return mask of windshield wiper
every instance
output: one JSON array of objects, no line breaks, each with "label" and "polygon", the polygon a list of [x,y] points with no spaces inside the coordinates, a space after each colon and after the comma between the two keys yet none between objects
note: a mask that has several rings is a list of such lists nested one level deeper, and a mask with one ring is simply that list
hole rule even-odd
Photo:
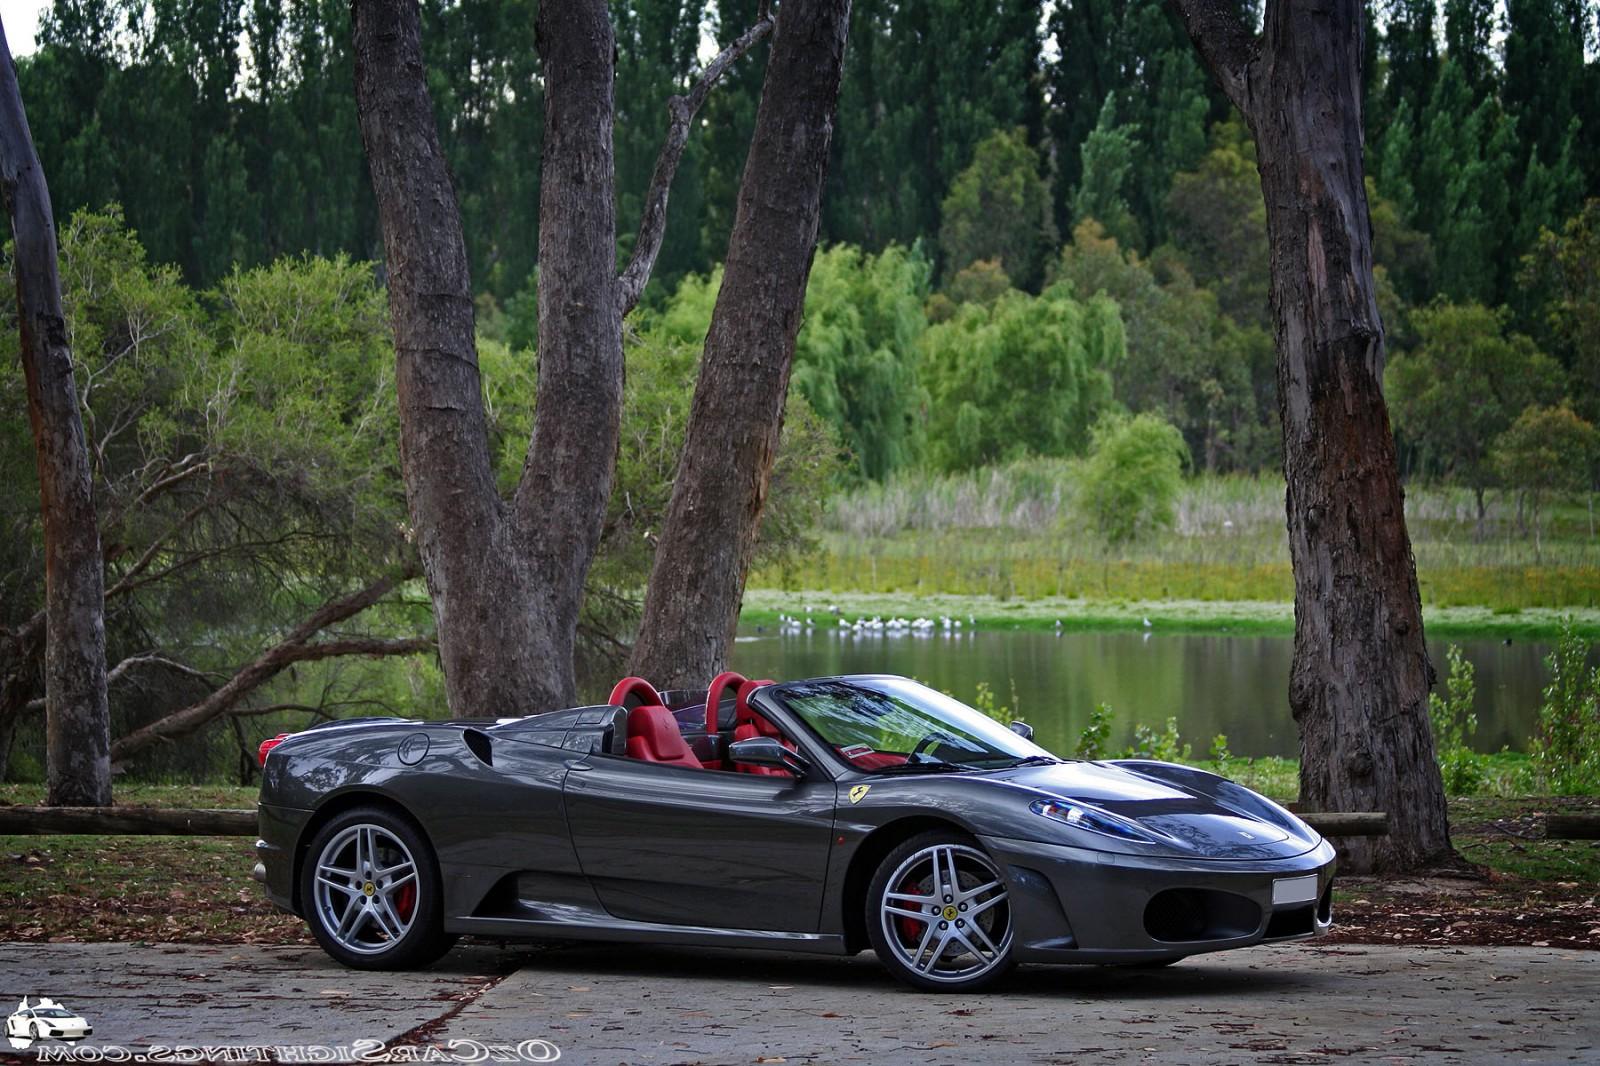
[{"label": "windshield wiper", "polygon": [[925,773],[968,772],[979,768],[963,764],[940,760],[923,762],[909,762],[882,767],[872,771],[876,774]]},{"label": "windshield wiper", "polygon": [[1054,756],[1048,755],[1032,755],[1022,757],[1011,763],[1005,768],[1013,768],[1031,765],[1057,764],[1063,761]]}]

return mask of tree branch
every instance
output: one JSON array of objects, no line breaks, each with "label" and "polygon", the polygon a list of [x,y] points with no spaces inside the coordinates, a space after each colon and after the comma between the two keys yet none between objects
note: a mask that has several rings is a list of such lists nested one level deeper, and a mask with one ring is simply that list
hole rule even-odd
[{"label": "tree branch", "polygon": [[348,619],[373,606],[401,582],[417,574],[414,564],[400,573],[380,578],[354,593],[328,601],[290,631],[280,642],[265,651],[207,697],[117,739],[111,746],[112,764],[122,763],[156,743],[191,733],[233,709],[245,696],[293,664],[347,655],[385,656],[415,654],[432,650],[435,645],[431,638],[397,638],[347,637],[311,642],[312,637],[329,626]]},{"label": "tree branch", "polygon": [[1249,67],[1260,54],[1260,42],[1238,18],[1237,5],[1225,0],[1167,0],[1170,7],[1179,17],[1202,59],[1229,99],[1249,121],[1251,117],[1249,98]]},{"label": "tree branch", "polygon": [[715,85],[728,68],[771,31],[774,21],[763,5],[761,18],[713,58],[687,96],[674,96],[669,99],[670,124],[654,170],[630,261],[619,278],[618,295],[622,314],[626,315],[636,304],[648,282],[664,238],[668,197],[673,180],[687,142],[693,118]]}]

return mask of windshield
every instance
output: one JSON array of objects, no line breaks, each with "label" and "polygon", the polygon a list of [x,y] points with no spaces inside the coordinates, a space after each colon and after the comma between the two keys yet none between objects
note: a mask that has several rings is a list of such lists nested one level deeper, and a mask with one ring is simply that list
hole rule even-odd
[{"label": "windshield", "polygon": [[39,1018],[47,1018],[62,1019],[75,1017],[69,1012],[59,1008],[46,1008],[44,1009],[36,1009],[33,1014]]},{"label": "windshield", "polygon": [[877,773],[910,772],[933,769],[994,769],[1013,765],[1024,759],[1053,759],[1047,751],[955,699],[902,677],[800,682],[780,686],[774,693],[825,741],[860,770]]}]

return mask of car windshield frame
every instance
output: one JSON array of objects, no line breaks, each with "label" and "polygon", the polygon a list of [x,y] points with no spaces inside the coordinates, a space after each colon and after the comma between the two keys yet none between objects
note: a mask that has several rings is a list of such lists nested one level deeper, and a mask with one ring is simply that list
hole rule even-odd
[{"label": "car windshield frame", "polygon": [[[1057,756],[968,705],[914,680],[893,676],[858,676],[815,679],[781,684],[768,690],[822,746],[857,772],[878,776],[920,771],[946,772],[952,769],[975,771],[1008,769],[1026,760],[1059,760]],[[883,755],[908,755],[907,761],[874,767],[862,766],[847,751],[860,743]],[[910,746],[937,734],[943,738],[909,761],[910,752],[884,748],[868,739],[901,738]]]},{"label": "car windshield frame", "polygon": [[35,1008],[33,1012],[35,1018],[50,1019],[71,1019],[77,1017],[70,1012],[58,1007],[51,1007],[49,1008]]}]

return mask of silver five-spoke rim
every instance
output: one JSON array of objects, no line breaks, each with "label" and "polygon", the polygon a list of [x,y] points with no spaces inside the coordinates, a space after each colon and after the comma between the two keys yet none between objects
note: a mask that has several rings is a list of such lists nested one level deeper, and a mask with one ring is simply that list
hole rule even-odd
[{"label": "silver five-spoke rim", "polygon": [[1006,959],[1012,934],[1007,888],[997,868],[984,852],[961,844],[938,844],[916,851],[895,869],[880,902],[880,919],[885,939],[899,962],[925,979],[943,982],[967,981],[990,972]]},{"label": "silver five-spoke rim", "polygon": [[345,949],[360,954],[378,954],[391,948],[409,932],[418,910],[418,882],[416,861],[403,843],[388,830],[371,824],[358,824],[346,828],[332,838],[317,857],[314,884],[314,908],[324,930]]}]

